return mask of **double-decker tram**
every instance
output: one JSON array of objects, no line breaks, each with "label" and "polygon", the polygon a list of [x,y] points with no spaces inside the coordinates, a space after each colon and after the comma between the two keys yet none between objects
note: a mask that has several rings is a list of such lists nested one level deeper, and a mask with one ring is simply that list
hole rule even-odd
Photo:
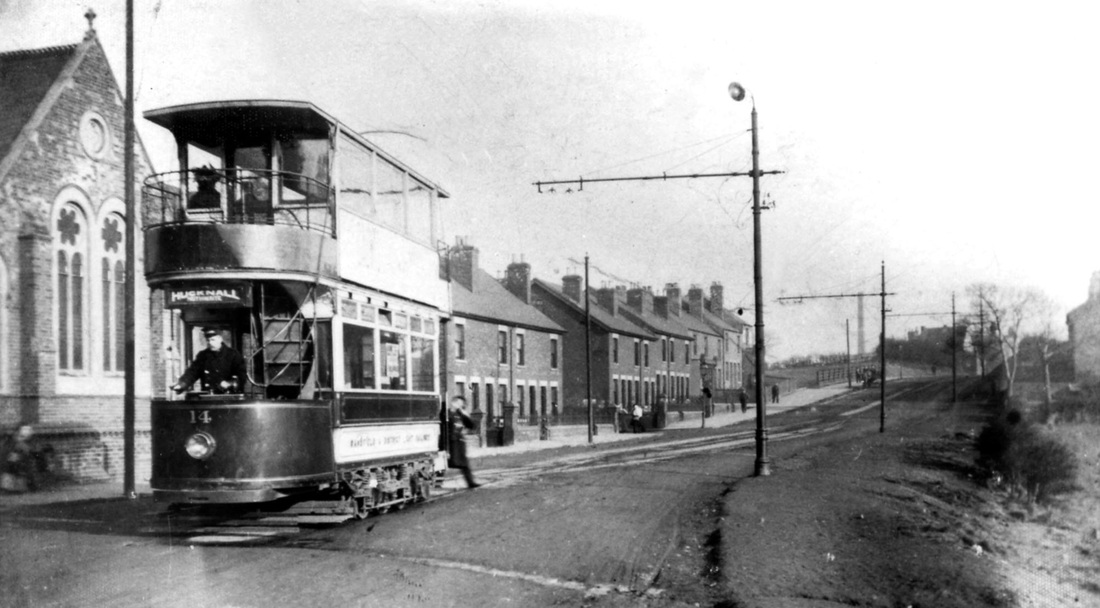
[{"label": "double-decker tram", "polygon": [[[427,498],[446,464],[440,440],[439,328],[449,312],[449,298],[437,251],[437,201],[449,196],[443,189],[309,102],[255,100],[190,104],[148,111],[145,118],[169,130],[176,140],[180,170],[150,176],[143,185],[142,211],[145,228],[145,269],[159,323],[154,323],[153,338],[164,354],[164,386],[172,386],[194,360],[186,378],[196,382],[152,400],[152,490],[156,500],[174,503],[259,503],[320,498],[360,517],[381,508]],[[207,347],[204,335],[217,335],[243,358],[243,376],[208,383],[212,371],[199,354]]]}]

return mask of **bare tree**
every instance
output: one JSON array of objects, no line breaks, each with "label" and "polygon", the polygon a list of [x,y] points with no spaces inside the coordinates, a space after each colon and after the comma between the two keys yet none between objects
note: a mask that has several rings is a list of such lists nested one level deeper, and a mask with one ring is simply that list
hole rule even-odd
[{"label": "bare tree", "polygon": [[[1045,294],[1033,288],[1002,287],[988,283],[978,283],[969,287],[968,291],[976,304],[980,303],[989,322],[989,335],[987,339],[997,350],[993,354],[1003,365],[1006,383],[1006,401],[1011,399],[1019,365],[1021,341],[1025,334],[1049,337],[1044,348],[1043,360],[1045,364],[1054,353],[1051,347],[1054,343],[1053,304]],[[1049,404],[1049,370],[1047,370],[1047,388]]]}]

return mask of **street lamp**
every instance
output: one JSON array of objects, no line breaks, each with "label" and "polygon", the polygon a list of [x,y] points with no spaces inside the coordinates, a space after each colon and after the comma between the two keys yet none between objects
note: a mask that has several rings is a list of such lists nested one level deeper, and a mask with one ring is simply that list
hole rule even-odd
[{"label": "street lamp", "polygon": [[[755,313],[755,397],[757,405],[756,416],[756,458],[754,468],[754,476],[770,476],[770,470],[767,447],[766,404],[764,398],[764,381],[765,347],[763,311],[762,260],[760,213],[760,197],[759,180],[760,176],[757,131],[757,114],[754,97],[749,94],[752,105],[751,119],[752,129],[753,224]],[[747,91],[741,84],[734,82],[727,87],[733,101],[740,101],[744,99]]]}]

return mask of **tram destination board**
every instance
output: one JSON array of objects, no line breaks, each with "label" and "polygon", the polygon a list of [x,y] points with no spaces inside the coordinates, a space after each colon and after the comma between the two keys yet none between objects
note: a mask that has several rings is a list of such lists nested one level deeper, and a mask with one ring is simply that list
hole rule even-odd
[{"label": "tram destination board", "polygon": [[192,285],[172,287],[168,287],[166,291],[167,298],[166,307],[172,309],[177,309],[195,307],[249,307],[252,303],[252,295],[251,284],[235,284],[219,283],[215,285]]}]

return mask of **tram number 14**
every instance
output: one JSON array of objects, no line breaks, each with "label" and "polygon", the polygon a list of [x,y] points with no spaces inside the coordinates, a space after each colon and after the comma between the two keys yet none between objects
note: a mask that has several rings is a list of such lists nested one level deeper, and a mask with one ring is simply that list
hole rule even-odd
[{"label": "tram number 14", "polygon": [[211,422],[212,418],[209,413],[209,410],[190,410],[191,423],[194,424],[200,423],[207,424]]}]

